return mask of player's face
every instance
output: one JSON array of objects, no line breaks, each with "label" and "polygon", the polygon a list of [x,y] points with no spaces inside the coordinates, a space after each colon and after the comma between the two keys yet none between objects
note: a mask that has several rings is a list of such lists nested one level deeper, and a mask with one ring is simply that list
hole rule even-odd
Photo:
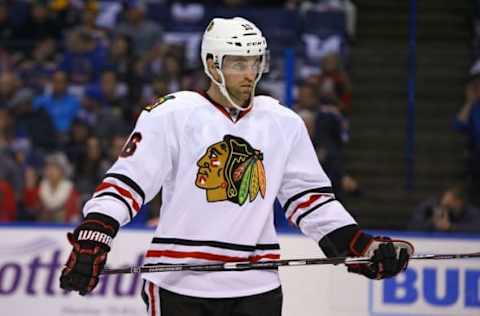
[{"label": "player's face", "polygon": [[261,56],[225,56],[222,69],[225,79],[227,89],[233,100],[241,104],[242,104],[249,100],[251,93],[254,88],[255,80],[261,70]]},{"label": "player's face", "polygon": [[226,183],[225,181],[224,172],[229,152],[228,147],[225,142],[219,142],[209,147],[204,155],[200,159],[197,163],[198,167],[199,167],[196,180],[196,185],[201,188],[208,189],[215,189],[225,187]]}]

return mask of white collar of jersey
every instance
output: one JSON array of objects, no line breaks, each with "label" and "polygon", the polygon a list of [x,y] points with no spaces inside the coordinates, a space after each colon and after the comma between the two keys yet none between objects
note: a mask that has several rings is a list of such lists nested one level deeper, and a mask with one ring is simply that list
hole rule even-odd
[{"label": "white collar of jersey", "polygon": [[[251,110],[251,107],[245,111],[241,111],[237,109],[232,107],[228,107],[221,104],[212,99],[207,93],[206,91],[201,91],[203,92],[199,92],[203,97],[207,99],[207,100],[235,123],[247,113]],[[252,96],[251,104],[253,104],[253,98]]]}]

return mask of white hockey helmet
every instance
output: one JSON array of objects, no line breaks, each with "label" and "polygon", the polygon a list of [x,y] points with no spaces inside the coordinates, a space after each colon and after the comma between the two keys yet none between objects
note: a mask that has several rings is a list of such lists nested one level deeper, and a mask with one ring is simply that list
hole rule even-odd
[{"label": "white hockey helmet", "polygon": [[[243,56],[261,56],[261,64],[252,89],[252,99],[254,94],[255,88],[263,73],[266,69],[267,58],[266,53],[267,45],[266,41],[261,32],[252,22],[240,17],[229,18],[231,19],[219,18],[215,18],[209,23],[205,32],[204,31],[201,47],[201,55],[204,71],[209,78],[219,87],[221,92],[234,107],[241,111],[249,110],[253,103],[246,107],[242,107],[234,103],[229,94],[225,85],[225,79],[222,70],[223,59],[226,55]],[[211,56],[221,78],[221,82],[215,80],[208,70],[207,57]]]}]

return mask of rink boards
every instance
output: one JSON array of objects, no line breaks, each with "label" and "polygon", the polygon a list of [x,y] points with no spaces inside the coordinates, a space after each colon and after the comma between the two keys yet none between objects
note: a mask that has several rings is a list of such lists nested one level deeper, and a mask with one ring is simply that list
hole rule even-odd
[{"label": "rink boards", "polygon": [[[344,266],[287,267],[280,269],[285,299],[284,316],[450,316],[480,316],[480,259],[463,260],[411,262],[407,272],[395,278],[384,281],[372,281],[347,272]],[[65,237],[68,227],[27,227],[2,225],[0,229],[0,314],[21,316],[40,315],[58,316],[63,315],[128,316],[145,315],[143,304],[139,296],[141,280],[138,276],[128,275],[111,276],[101,282],[93,294],[83,297],[70,293],[65,293],[58,288],[59,273],[70,249]],[[384,234],[407,239],[414,243],[418,253],[474,252],[480,250],[480,235],[469,235],[423,234],[380,232]],[[143,252],[151,239],[152,230],[134,229],[123,229],[117,237],[108,261],[111,267],[141,264]],[[321,252],[313,241],[296,234],[281,234],[282,258],[322,257]]]}]

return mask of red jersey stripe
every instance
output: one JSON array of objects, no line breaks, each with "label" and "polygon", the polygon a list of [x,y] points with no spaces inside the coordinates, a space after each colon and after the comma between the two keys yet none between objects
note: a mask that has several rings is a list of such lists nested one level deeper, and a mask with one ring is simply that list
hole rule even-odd
[{"label": "red jersey stripe", "polygon": [[281,258],[279,254],[272,254],[258,255],[246,257],[240,257],[221,255],[203,252],[188,252],[168,250],[150,250],[146,252],[146,257],[158,257],[181,258],[194,258],[214,261],[227,262],[243,262],[247,261],[252,262],[256,262],[262,259],[271,259],[273,260]]},{"label": "red jersey stripe", "polygon": [[110,183],[106,182],[102,182],[96,189],[95,192],[99,192],[99,191],[112,187],[119,193],[123,196],[127,198],[132,200],[132,205],[135,211],[139,212],[140,207],[131,193],[125,189],[117,185]]},{"label": "red jersey stripe", "polygon": [[323,195],[321,194],[317,194],[315,195],[311,195],[310,198],[306,201],[302,203],[301,203],[296,207],[288,218],[288,221],[291,221],[291,219],[293,216],[297,211],[299,209],[308,207],[319,198]]}]

